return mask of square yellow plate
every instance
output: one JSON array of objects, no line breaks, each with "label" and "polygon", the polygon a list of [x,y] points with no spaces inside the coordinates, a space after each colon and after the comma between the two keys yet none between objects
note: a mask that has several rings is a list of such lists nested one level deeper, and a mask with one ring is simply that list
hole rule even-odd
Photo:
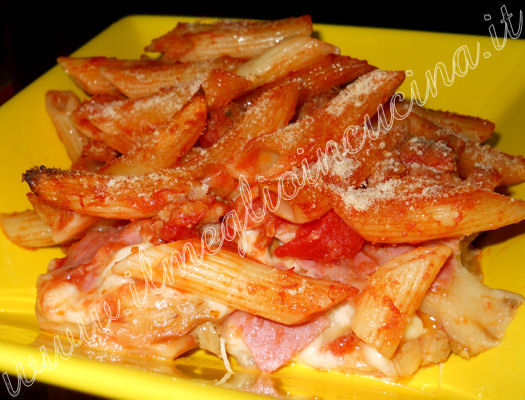
[{"label": "square yellow plate", "polygon": [[[459,399],[521,399],[525,392],[524,366],[525,354],[525,307],[520,309],[501,345],[470,360],[452,356],[445,365],[424,369],[402,384],[387,383],[376,379],[321,372],[294,364],[281,370],[270,378],[247,372],[237,374],[219,385],[224,369],[220,360],[199,352],[172,362],[160,362],[100,355],[91,360],[77,350],[70,356],[71,345],[66,339],[57,359],[52,351],[45,357],[39,345],[50,340],[41,334],[34,315],[35,283],[37,276],[44,271],[49,260],[62,254],[58,249],[27,250],[16,247],[0,234],[0,370],[10,372],[13,391],[19,384],[16,378],[24,372],[26,377],[103,396],[133,398],[244,398],[252,396],[245,391],[257,391],[276,396],[377,399],[382,397],[404,399],[433,399],[440,397]],[[503,38],[499,38],[500,47],[496,48],[491,38],[459,35],[322,25],[315,25],[321,39],[340,46],[342,54],[364,59],[381,68],[411,70],[402,89],[407,96],[418,86],[420,99],[428,92],[429,106],[480,116],[495,121],[497,134],[494,140],[499,148],[513,154],[525,154],[525,73],[525,41],[508,39],[502,48]],[[56,66],[0,108],[0,165],[2,189],[0,212],[22,211],[30,206],[24,195],[29,189],[21,181],[21,173],[35,164],[68,168],[68,159],[45,112],[44,95],[48,89],[77,89],[60,68]],[[151,39],[168,31],[178,22],[191,18],[132,16],[120,20],[76,52],[76,56],[115,56],[121,58],[137,58]],[[482,254],[486,284],[525,294],[525,269],[523,265],[525,242],[525,226],[520,225],[498,231]],[[525,198],[525,185],[510,188],[513,197]],[[8,387],[0,387],[2,397]]]}]

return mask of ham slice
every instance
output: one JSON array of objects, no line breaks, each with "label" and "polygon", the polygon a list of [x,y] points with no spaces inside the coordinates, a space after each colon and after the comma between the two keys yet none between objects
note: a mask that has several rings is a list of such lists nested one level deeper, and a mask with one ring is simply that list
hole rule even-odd
[{"label": "ham slice", "polygon": [[329,321],[326,317],[321,316],[316,319],[305,324],[293,326],[289,326],[281,324],[241,311],[237,311],[229,316],[229,324],[240,331],[242,339],[252,354],[254,360],[258,367],[262,372],[269,373],[276,370],[281,367],[289,361],[301,350],[309,344],[325,329],[329,326]]},{"label": "ham slice", "polygon": [[378,266],[385,264],[392,259],[396,257],[414,250],[417,246],[412,245],[408,244],[375,244],[367,243],[363,249],[364,253],[373,259],[377,262]]},{"label": "ham slice", "polygon": [[139,223],[131,223],[122,227],[111,227],[104,231],[100,231],[94,230],[86,234],[82,239],[71,246],[65,258],[61,259],[56,259],[50,264],[49,273],[53,278],[54,281],[66,281],[74,284],[82,291],[86,292],[95,288],[100,284],[99,277],[100,273],[108,264],[111,258],[117,251],[126,246],[141,243],[143,240],[141,236]]},{"label": "ham slice", "polygon": [[112,227],[104,231],[92,231],[87,233],[82,239],[71,246],[61,267],[65,267],[70,268],[90,262],[101,248],[106,245],[112,243],[118,243],[122,247],[143,242],[140,231],[140,224],[132,223],[122,227]]}]

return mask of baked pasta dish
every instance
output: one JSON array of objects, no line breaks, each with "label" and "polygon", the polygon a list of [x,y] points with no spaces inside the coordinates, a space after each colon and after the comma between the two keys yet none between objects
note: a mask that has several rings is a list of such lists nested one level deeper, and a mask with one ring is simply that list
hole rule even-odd
[{"label": "baked pasta dish", "polygon": [[168,33],[152,40],[141,59],[59,57],[58,62],[83,92],[81,97],[70,91],[49,90],[45,99],[47,110],[72,162],[70,170],[36,166],[23,173],[32,210],[2,215],[2,229],[11,240],[23,247],[63,246],[65,257],[52,260],[37,282],[36,314],[41,328],[50,333],[81,338],[84,346],[99,351],[172,359],[199,347],[222,358],[229,369],[229,356],[243,367],[270,373],[293,361],[319,369],[392,378],[409,377],[422,367],[444,362],[452,352],[468,359],[499,344],[523,299],[520,295],[483,284],[478,251],[471,244],[479,233],[525,220],[525,202],[503,195],[500,187],[525,181],[525,158],[503,153],[483,143],[494,133],[494,123],[480,118],[431,109],[397,91],[406,77],[403,71],[383,70],[363,60],[340,54],[338,47],[313,37],[310,16],[272,21],[232,21],[180,23]]}]

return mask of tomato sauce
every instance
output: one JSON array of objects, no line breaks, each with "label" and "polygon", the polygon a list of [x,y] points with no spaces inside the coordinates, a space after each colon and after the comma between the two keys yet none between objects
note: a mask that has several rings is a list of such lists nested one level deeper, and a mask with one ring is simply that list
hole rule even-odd
[{"label": "tomato sauce", "polygon": [[361,249],[364,243],[364,239],[351,229],[334,211],[330,211],[318,220],[312,221],[302,225],[297,232],[295,238],[289,242],[282,245],[274,250],[274,254],[279,257],[293,257],[313,260],[321,262],[329,262],[334,261],[355,256]]}]

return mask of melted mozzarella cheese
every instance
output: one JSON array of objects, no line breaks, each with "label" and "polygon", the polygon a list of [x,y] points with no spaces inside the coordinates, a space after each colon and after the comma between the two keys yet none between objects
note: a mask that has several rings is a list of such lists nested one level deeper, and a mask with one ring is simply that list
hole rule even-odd
[{"label": "melted mozzarella cheese", "polygon": [[[107,278],[112,274],[112,269],[114,265],[118,262],[123,260],[136,251],[143,251],[154,245],[152,243],[148,242],[138,244],[130,245],[122,248],[115,252],[110,260],[106,266],[103,270],[100,275],[102,279],[101,289],[110,289],[115,287],[116,280],[114,279],[109,280],[109,282]],[[125,277],[121,277],[124,284],[131,279]],[[111,285],[106,288],[106,284]]]},{"label": "melted mozzarella cheese", "polygon": [[330,326],[319,336],[311,343],[302,350],[295,358],[299,362],[309,365],[315,368],[324,369],[336,369],[340,367],[344,361],[342,356],[336,355],[325,348],[326,344],[351,331],[351,324],[354,311],[354,307],[349,304],[343,304],[328,312],[326,316],[330,321]]},{"label": "melted mozzarella cheese", "polygon": [[52,322],[71,321],[77,321],[85,323],[89,320],[91,308],[84,306],[85,297],[74,284],[66,282],[61,282],[50,290],[46,291],[41,302],[41,309],[43,310],[45,318]]},{"label": "melted mozzarella cheese", "polygon": [[363,353],[367,363],[376,368],[380,371],[387,376],[394,376],[396,375],[394,366],[392,362],[388,359],[383,356],[374,348],[368,345],[364,344],[362,347]]},{"label": "melted mozzarella cheese", "polygon": [[51,322],[62,322],[66,321],[79,324],[90,325],[97,319],[102,320],[103,314],[101,299],[102,299],[102,293],[106,293],[132,281],[133,279],[112,274],[112,268],[115,263],[122,260],[131,254],[134,247],[138,247],[139,251],[150,247],[152,243],[143,243],[138,245],[132,245],[124,247],[117,251],[100,274],[102,282],[101,286],[94,292],[87,293],[80,291],[76,285],[66,281],[62,281],[54,287],[46,291],[43,295],[41,306],[41,313],[44,318]]},{"label": "melted mozzarella cheese", "polygon": [[403,341],[409,341],[414,340],[425,334],[427,331],[423,326],[421,319],[415,314],[408,322],[405,328],[403,337]]}]

